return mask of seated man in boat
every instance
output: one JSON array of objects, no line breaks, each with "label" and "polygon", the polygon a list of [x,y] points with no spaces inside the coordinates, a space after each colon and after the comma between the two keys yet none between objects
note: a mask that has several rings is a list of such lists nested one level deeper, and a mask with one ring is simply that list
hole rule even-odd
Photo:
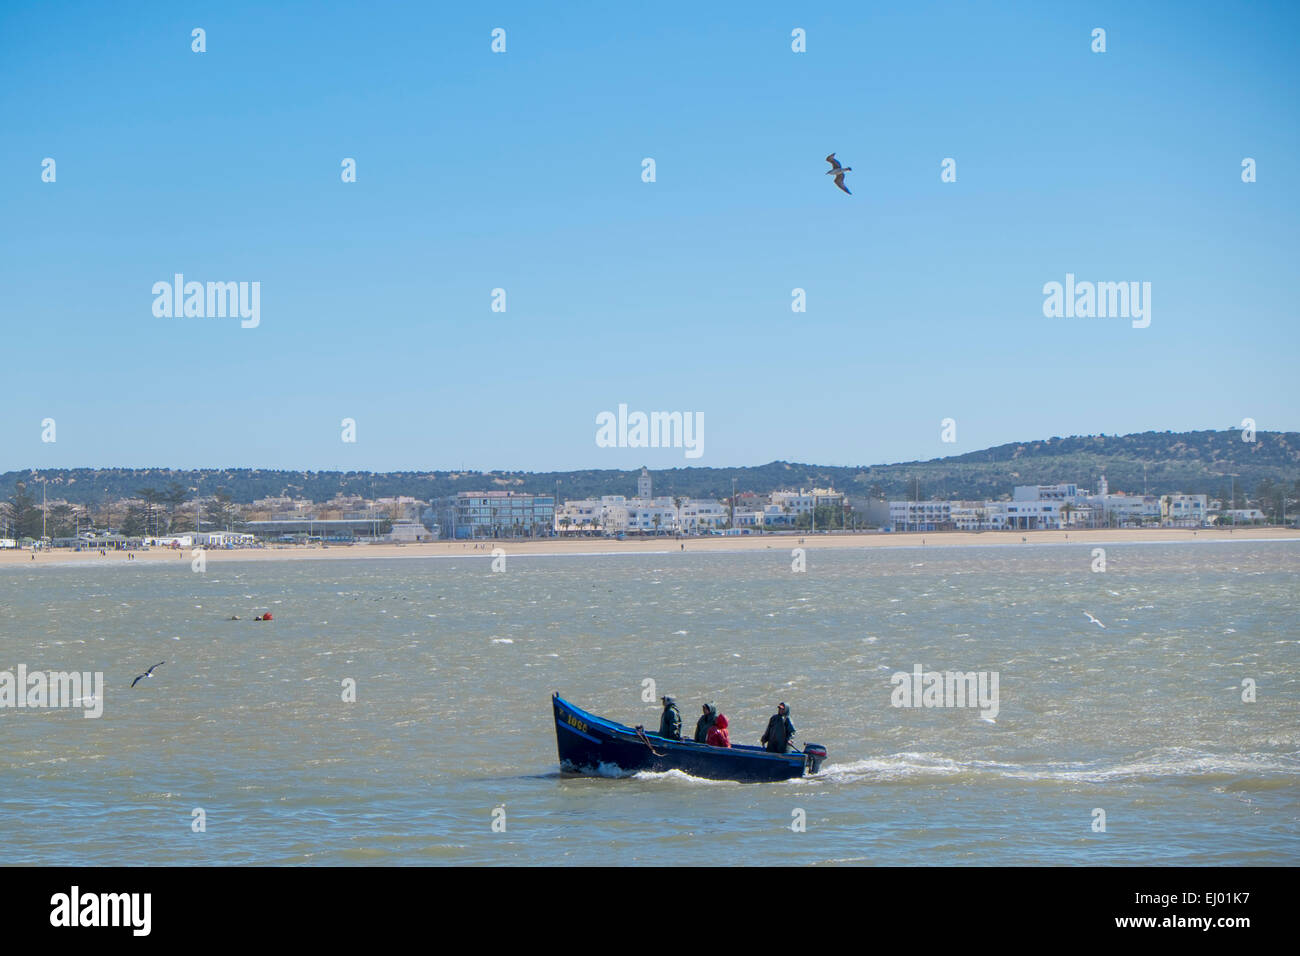
[{"label": "seated man in boat", "polygon": [[697,723],[694,736],[694,740],[699,743],[706,743],[709,730],[717,719],[717,709],[715,705],[711,703],[705,703],[703,706],[703,712]]},{"label": "seated man in boat", "polygon": [[728,728],[728,721],[724,714],[719,714],[708,732],[706,742],[709,746],[731,747]]},{"label": "seated man in boat", "polygon": [[670,696],[664,696],[662,699],[664,706],[659,733],[662,738],[680,741],[682,738],[681,734],[682,720],[674,699]]},{"label": "seated man in boat", "polygon": [[778,753],[787,753],[796,729],[789,718],[789,709],[783,701],[778,706],[778,712],[770,718],[767,729],[761,738],[761,742],[769,752]]}]

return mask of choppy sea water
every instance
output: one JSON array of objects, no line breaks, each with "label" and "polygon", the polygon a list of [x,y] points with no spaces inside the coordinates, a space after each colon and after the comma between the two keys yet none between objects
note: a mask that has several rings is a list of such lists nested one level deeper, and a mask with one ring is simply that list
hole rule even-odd
[{"label": "choppy sea water", "polygon": [[[807,551],[807,572],[793,573],[787,547],[757,553],[512,557],[498,574],[486,554],[453,558],[256,562],[212,560],[200,575],[188,563],[0,568],[0,669],[105,671],[104,716],[89,721],[77,710],[0,709],[0,864],[1075,864],[1296,865],[1300,855],[1300,542],[1107,545],[1105,572],[1095,572],[1091,545]],[[596,714],[657,727],[658,707],[641,700],[645,680],[678,699],[689,728],[703,700],[717,700],[739,742],[756,742],[778,699],[790,703],[800,740],[824,743],[830,755],[820,776],[777,784],[713,783],[673,773],[611,778],[560,775],[549,698],[553,690]],[[990,723],[976,709],[891,707],[891,674],[923,669],[999,672],[999,713]],[[148,665],[165,660],[153,678],[128,686]],[[1243,680],[1255,681],[1256,701],[1242,702]],[[356,702],[341,700],[346,679],[356,680]],[[193,832],[194,809],[203,810],[206,831]]]}]

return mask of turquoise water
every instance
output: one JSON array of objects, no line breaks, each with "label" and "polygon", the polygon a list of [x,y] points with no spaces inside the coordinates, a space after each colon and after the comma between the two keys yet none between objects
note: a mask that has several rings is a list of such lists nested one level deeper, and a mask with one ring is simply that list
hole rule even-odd
[{"label": "turquoise water", "polygon": [[[792,574],[790,552],[508,558],[505,573],[491,572],[491,557],[209,563],[206,574],[192,573],[189,563],[0,568],[0,669],[104,671],[104,717],[87,721],[78,710],[0,709],[0,862],[55,864],[517,864],[1282,864],[1300,863],[1300,546],[1297,542],[1107,545],[1107,571],[1092,573],[1091,545],[808,551],[808,572]],[[619,779],[560,776],[549,697],[556,690],[583,708],[628,723],[657,724],[657,706],[641,701],[644,680],[677,697],[691,727],[703,699],[718,701],[737,741],[756,742],[778,699],[790,702],[800,739],[829,747],[822,775],[779,784],[733,784],[666,774]],[[927,670],[997,671],[1000,709],[992,722],[972,708],[893,708],[890,677],[919,663]],[[130,690],[133,677],[162,659],[154,677]],[[1244,678],[1256,683],[1256,702],[1241,701]],[[342,681],[356,681],[356,702],[343,702]],[[1105,810],[1106,832],[1093,832],[1095,808]],[[204,811],[206,832],[192,832],[194,809]],[[250,621],[269,608],[275,622]],[[807,830],[790,829],[799,810]]]}]

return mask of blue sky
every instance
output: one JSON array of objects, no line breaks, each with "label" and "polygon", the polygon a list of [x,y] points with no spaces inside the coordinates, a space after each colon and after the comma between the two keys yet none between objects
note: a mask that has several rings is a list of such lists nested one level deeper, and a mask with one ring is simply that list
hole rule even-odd
[{"label": "blue sky", "polygon": [[[1001,3],[649,5],[281,4],[6,4],[0,7],[0,316],[4,376],[0,468],[131,465],[391,469],[731,466],[782,459],[856,465],[927,458],[1053,435],[1232,427],[1251,416],[1261,429],[1297,430],[1298,96],[1295,4]],[[1139,330],[1122,318],[1044,318],[1042,286],[1069,273],[1082,280],[1151,282],[1151,327]],[[155,318],[151,287],[180,271],[188,280],[261,282],[261,325],[243,330],[236,318]],[[595,417],[618,407],[703,413],[704,451],[597,448]],[[847,197],[824,174],[829,151],[852,168]],[[357,159],[357,183],[340,182],[342,158]],[[957,443],[940,442],[940,421],[957,420]],[[1242,158],[1256,159],[1258,182],[1241,182]],[[807,30],[807,53],[790,51],[793,28]],[[957,182],[939,181],[943,158],[956,159]],[[357,442],[341,442],[341,419],[356,419]],[[191,52],[192,28],[206,30],[207,53]],[[490,311],[492,289],[506,289],[507,312]],[[490,52],[494,27],[506,29],[506,53]],[[806,289],[807,312],[791,312],[793,288]],[[1093,28],[1106,29],[1106,53],[1091,52]],[[656,159],[656,182],[641,181],[642,158]],[[41,182],[43,158],[56,159],[56,182]],[[56,420],[56,442],[41,442],[44,418]]]}]

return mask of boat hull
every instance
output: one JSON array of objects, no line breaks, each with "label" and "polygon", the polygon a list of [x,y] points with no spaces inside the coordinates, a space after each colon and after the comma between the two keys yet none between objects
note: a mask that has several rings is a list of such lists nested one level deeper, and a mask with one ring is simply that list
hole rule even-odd
[{"label": "boat hull", "polygon": [[671,741],[647,730],[643,741],[636,730],[584,711],[555,694],[552,699],[561,770],[582,773],[621,772],[625,773],[679,771],[696,777],[747,782],[769,782],[804,776],[807,759],[803,753],[775,754],[758,747],[734,745],[730,748],[714,747],[692,741]]}]

